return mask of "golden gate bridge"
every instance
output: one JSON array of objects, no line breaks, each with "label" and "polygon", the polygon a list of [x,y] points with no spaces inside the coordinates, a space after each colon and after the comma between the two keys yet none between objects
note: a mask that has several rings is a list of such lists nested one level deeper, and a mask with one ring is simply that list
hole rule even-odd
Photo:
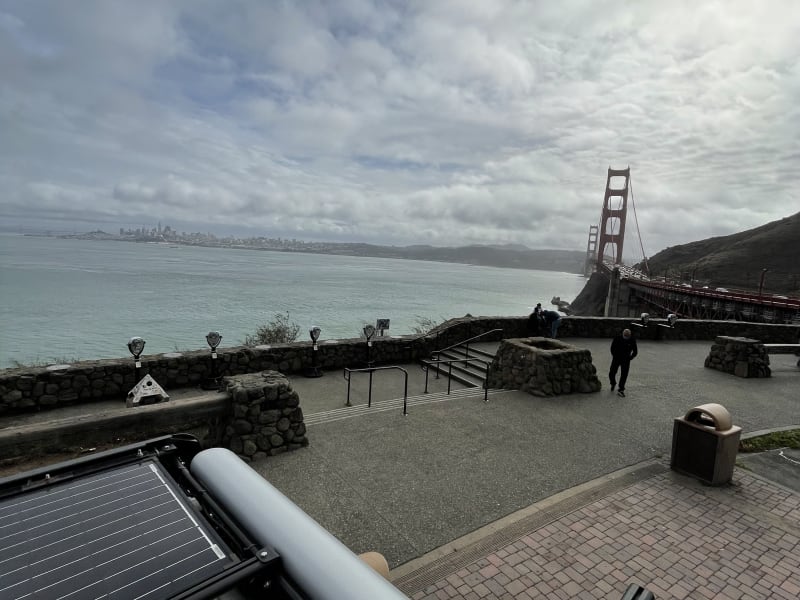
[{"label": "golden gate bridge", "polygon": [[[673,314],[685,318],[734,320],[800,324],[800,298],[763,294],[764,269],[758,291],[730,289],[725,287],[696,286],[693,277],[690,283],[670,281],[665,274],[662,278],[652,277],[647,273],[647,261],[638,224],[629,167],[625,169],[608,169],[604,201],[599,225],[590,226],[585,269],[587,276],[594,272],[600,272],[609,278],[609,287],[604,316],[636,316],[644,312],[664,315]],[[636,234],[642,254],[642,270],[623,264],[622,260],[629,196],[633,211]]]}]

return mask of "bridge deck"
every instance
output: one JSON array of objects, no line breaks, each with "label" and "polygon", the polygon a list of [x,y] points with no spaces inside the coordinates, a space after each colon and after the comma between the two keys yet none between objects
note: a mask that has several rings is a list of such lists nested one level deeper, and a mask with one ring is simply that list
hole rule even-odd
[{"label": "bridge deck", "polygon": [[759,293],[754,291],[722,288],[699,287],[686,283],[679,283],[649,278],[642,272],[626,266],[604,263],[603,268],[609,273],[618,269],[620,289],[626,288],[627,292],[618,296],[620,305],[625,308],[612,314],[633,314],[637,312],[649,312],[674,313],[682,317],[705,319],[732,319],[748,321],[780,323],[800,323],[800,298],[781,295]]}]

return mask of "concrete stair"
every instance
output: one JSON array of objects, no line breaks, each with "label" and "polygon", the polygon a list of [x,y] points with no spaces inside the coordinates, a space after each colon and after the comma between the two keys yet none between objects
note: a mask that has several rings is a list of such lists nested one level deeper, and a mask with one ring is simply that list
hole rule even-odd
[{"label": "concrete stair", "polygon": [[[373,402],[370,408],[366,404],[362,404],[304,415],[304,423],[308,426],[317,425],[367,415],[378,412],[395,411],[402,414],[403,397]],[[407,407],[410,413],[412,407],[417,406],[452,400],[474,399],[483,401],[484,395],[483,391],[477,391],[473,387],[453,391],[449,394],[444,391],[419,395],[407,398]],[[488,396],[505,393],[509,390],[497,389],[489,389]]]}]

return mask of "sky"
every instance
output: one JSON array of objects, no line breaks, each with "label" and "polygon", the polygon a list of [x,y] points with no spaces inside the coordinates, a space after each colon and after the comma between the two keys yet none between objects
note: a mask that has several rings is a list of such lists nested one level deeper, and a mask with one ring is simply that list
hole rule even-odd
[{"label": "sky", "polygon": [[[0,219],[8,226],[117,230],[162,222],[182,230],[327,241],[363,241],[388,245],[523,244],[532,248],[586,249],[589,226],[600,221],[608,168],[631,168],[632,195],[645,255],[677,244],[747,229],[800,212],[800,3],[795,0],[691,2],[567,0],[541,1],[225,0],[60,1],[0,0]],[[629,199],[625,259],[642,256]]]}]

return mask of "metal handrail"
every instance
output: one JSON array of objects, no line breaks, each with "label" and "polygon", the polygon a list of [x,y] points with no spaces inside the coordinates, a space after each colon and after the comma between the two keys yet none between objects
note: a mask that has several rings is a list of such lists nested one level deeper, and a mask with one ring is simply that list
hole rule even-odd
[{"label": "metal handrail", "polygon": [[457,318],[455,322],[440,329],[441,325],[438,325],[432,329],[424,333],[419,334],[416,339],[423,338],[435,337],[437,341],[442,333],[460,325],[464,325],[464,322]]},{"label": "metal handrail", "polygon": [[352,406],[350,399],[350,391],[351,373],[358,372],[369,372],[368,407],[371,407],[373,372],[381,370],[397,369],[403,372],[405,380],[404,386],[403,415],[407,415],[407,401],[408,379],[408,373],[404,368],[397,366],[382,366],[380,367],[371,367],[356,369],[344,368],[343,376],[347,381],[347,397],[345,406]]},{"label": "metal handrail", "polygon": [[[426,372],[424,393],[428,394],[428,384],[429,366],[433,364],[448,364],[448,381],[447,394],[449,395],[451,390],[452,372],[452,363],[461,362],[465,363],[470,362],[482,362],[486,368],[486,374],[484,380],[484,401],[488,403],[488,379],[491,368],[491,364],[486,361],[486,360],[478,358],[462,358],[464,359],[434,360],[426,360],[422,362],[422,367]],[[438,369],[437,367],[437,378],[438,376]]]},{"label": "metal handrail", "polygon": [[431,357],[437,359],[444,352],[459,346],[465,346],[465,354],[466,358],[469,358],[469,343],[480,338],[490,334],[503,331],[503,328],[498,328],[482,333],[442,349],[431,352]]}]

